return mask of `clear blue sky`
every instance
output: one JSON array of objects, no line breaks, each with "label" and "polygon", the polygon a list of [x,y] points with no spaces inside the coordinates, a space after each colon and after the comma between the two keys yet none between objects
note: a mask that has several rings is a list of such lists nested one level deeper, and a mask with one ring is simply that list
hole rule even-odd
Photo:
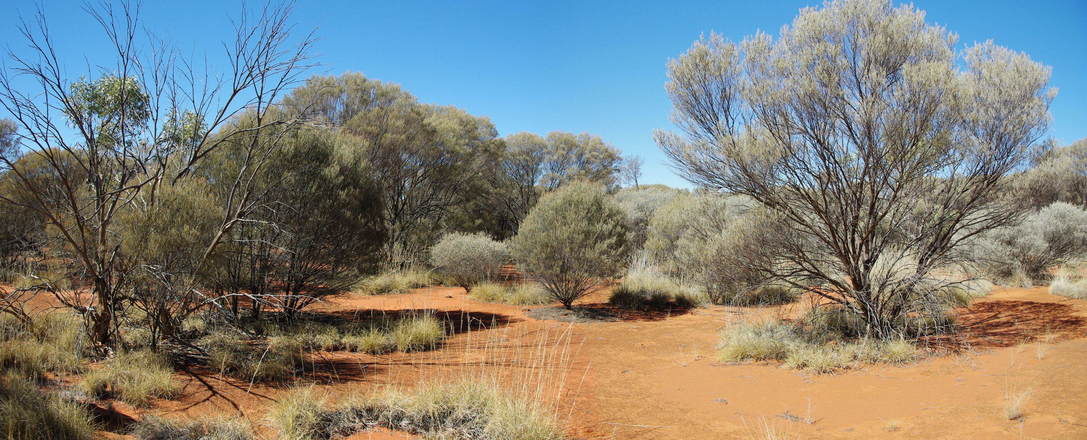
[{"label": "clear blue sky", "polygon": [[[669,168],[650,137],[655,128],[669,128],[670,104],[663,89],[666,60],[681,53],[702,33],[717,31],[736,41],[760,29],[774,34],[804,6],[817,5],[822,1],[474,1],[304,1],[297,3],[294,20],[300,30],[317,29],[317,73],[361,72],[373,78],[398,83],[427,103],[459,106],[477,115],[490,117],[503,135],[523,131],[542,133],[556,130],[595,133],[627,153],[641,155],[645,161],[644,182],[686,186]],[[928,12],[928,22],[941,24],[960,36],[960,46],[987,40],[1024,52],[1053,68],[1052,84],[1061,90],[1052,107],[1051,135],[1062,144],[1087,137],[1087,0],[1009,1],[954,1],[920,0],[914,4]],[[146,0],[144,23],[186,51],[219,55],[217,42],[230,36],[228,17],[236,17],[240,3],[233,0],[204,0],[176,2]],[[48,1],[45,6],[58,46],[76,76],[104,54],[105,44],[94,23],[81,9],[82,2]],[[25,50],[15,28],[19,15],[30,16],[37,1],[8,0],[4,9],[18,12],[0,16],[0,42],[18,52]]]}]

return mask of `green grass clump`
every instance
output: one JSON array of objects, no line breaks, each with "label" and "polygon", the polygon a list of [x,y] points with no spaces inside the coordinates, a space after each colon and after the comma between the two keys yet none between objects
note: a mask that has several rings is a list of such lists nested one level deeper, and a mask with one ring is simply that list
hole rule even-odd
[{"label": "green grass clump", "polygon": [[305,322],[288,330],[287,333],[297,337],[302,347],[308,350],[332,350],[338,348],[341,344],[341,333],[337,327],[329,324],[314,322]]},{"label": "green grass clump", "polygon": [[405,293],[411,289],[425,287],[429,286],[433,284],[433,275],[428,271],[417,269],[407,269],[405,270],[388,272],[367,278],[360,282],[355,289],[366,294],[377,295],[401,293]]},{"label": "green grass clump", "polygon": [[149,351],[135,351],[122,353],[105,363],[104,367],[88,372],[80,386],[89,394],[99,398],[114,397],[136,406],[149,406],[153,399],[175,397],[180,391],[180,385],[174,380],[172,367],[164,357]]},{"label": "green grass clump", "polygon": [[786,367],[824,374],[865,364],[903,364],[917,360],[922,354],[911,342],[902,339],[885,341],[865,339],[848,339],[840,334],[824,333],[833,330],[835,325],[848,325],[828,319],[829,323],[824,322],[822,327],[803,327],[797,324],[780,321],[771,321],[759,323],[748,323],[731,326],[724,331],[719,349],[720,360],[728,362],[781,360]]},{"label": "green grass clump", "polygon": [[418,386],[413,392],[389,390],[374,396],[368,396],[331,409],[323,409],[324,403],[310,390],[299,390],[280,400],[270,414],[270,418],[284,438],[292,440],[324,439],[349,436],[375,425],[409,432],[433,439],[494,440],[559,440],[565,438],[554,414],[533,401],[516,398],[494,384],[475,381],[462,381],[450,383]]},{"label": "green grass clump", "polygon": [[294,377],[299,370],[304,367],[304,349],[300,340],[290,336],[277,336],[269,338],[265,343],[248,340],[228,333],[214,333],[198,341],[199,345],[207,351],[209,365],[223,373],[245,380],[258,382],[269,381],[281,381]]},{"label": "green grass clump", "polygon": [[698,306],[707,302],[705,294],[695,287],[683,285],[665,275],[650,271],[641,270],[630,272],[613,291],[608,304],[622,308],[636,310],[642,310],[676,308],[689,308]]},{"label": "green grass clump", "polygon": [[13,372],[25,377],[40,379],[48,372],[59,373],[77,372],[82,370],[82,341],[81,323],[78,316],[68,313],[55,312],[38,316],[28,323],[22,322],[8,315],[0,315],[0,372]]},{"label": "green grass clump", "polygon": [[216,419],[180,422],[149,415],[141,418],[134,426],[130,434],[138,440],[249,440],[253,438],[253,434],[249,426],[237,420]]},{"label": "green grass clump", "polygon": [[497,283],[482,283],[474,286],[469,293],[469,297],[478,301],[524,306],[529,305],[538,305],[547,304],[553,301],[551,295],[540,285],[533,283],[520,284],[512,286],[508,286]]},{"label": "green grass clump", "polygon": [[8,440],[64,439],[79,440],[93,438],[97,427],[91,414],[79,404],[62,398],[55,394],[42,391],[25,379],[11,375],[2,375],[0,379],[0,436]]},{"label": "green grass clump", "polygon": [[396,322],[389,333],[398,351],[406,352],[411,351],[427,350],[435,348],[446,336],[445,330],[440,320],[432,315],[423,315],[414,317],[403,318]]},{"label": "green grass clump", "polygon": [[385,354],[393,351],[398,347],[388,332],[376,328],[372,328],[363,331],[343,336],[342,341],[342,346],[350,351],[372,354]]}]

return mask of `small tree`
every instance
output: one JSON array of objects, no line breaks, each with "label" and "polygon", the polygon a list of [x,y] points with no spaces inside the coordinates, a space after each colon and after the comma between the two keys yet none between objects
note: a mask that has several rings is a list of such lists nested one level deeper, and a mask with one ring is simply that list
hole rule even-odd
[{"label": "small tree", "polygon": [[584,296],[603,279],[619,275],[626,264],[629,251],[627,240],[627,223],[623,209],[606,194],[602,185],[576,182],[545,195],[526,217],[513,241],[513,253],[522,270],[535,277],[565,308],[570,309],[574,301]]},{"label": "small tree", "polygon": [[[695,43],[688,52],[670,63],[667,89],[674,106],[674,118],[683,135],[659,132],[656,139],[687,179],[701,186],[749,196],[784,220],[775,236],[789,239],[765,270],[767,275],[804,287],[815,283],[826,286],[813,292],[863,318],[871,335],[884,339],[901,334],[900,324],[921,284],[935,268],[957,262],[962,245],[983,232],[1014,222],[1019,212],[1000,197],[1009,190],[1009,177],[1034,156],[1048,123],[1048,106],[1056,93],[1047,87],[1050,70],[1026,55],[986,42],[958,52],[954,35],[943,28],[925,23],[924,12],[909,6],[894,7],[889,0],[840,0],[804,10],[776,39],[760,32],[737,46],[716,35]],[[911,276],[889,277],[876,271],[876,261],[916,260]]]},{"label": "small tree", "polygon": [[502,265],[508,261],[509,253],[506,244],[492,239],[484,234],[449,233],[442,237],[440,241],[431,248],[431,263],[443,273],[452,278],[456,284],[470,291],[472,286],[484,280],[490,279],[497,274]]}]

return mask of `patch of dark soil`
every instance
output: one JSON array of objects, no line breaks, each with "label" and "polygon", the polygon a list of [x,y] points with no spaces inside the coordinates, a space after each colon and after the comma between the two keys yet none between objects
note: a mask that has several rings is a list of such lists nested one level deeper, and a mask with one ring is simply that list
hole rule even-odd
[{"label": "patch of dark soil", "polygon": [[997,348],[1032,342],[1045,335],[1053,335],[1058,339],[1067,339],[1087,336],[1087,318],[1076,315],[1073,307],[1068,304],[1029,301],[1011,300],[1009,301],[989,301],[977,302],[960,311],[957,316],[958,332],[954,334],[938,335],[922,339],[921,342],[935,348],[956,351],[972,348]]}]

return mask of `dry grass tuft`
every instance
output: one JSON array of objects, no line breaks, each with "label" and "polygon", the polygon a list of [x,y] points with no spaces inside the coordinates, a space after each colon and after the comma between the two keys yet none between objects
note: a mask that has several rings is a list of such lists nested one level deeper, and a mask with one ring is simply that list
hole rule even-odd
[{"label": "dry grass tuft", "polygon": [[173,369],[167,360],[161,356],[149,351],[135,351],[123,353],[106,362],[103,367],[90,372],[85,376],[81,386],[88,394],[101,398],[114,397],[136,406],[149,406],[154,398],[169,398],[178,394],[181,386],[173,379]]},{"label": "dry grass tuft", "polygon": [[10,375],[0,376],[0,436],[8,440],[80,440],[93,438],[97,427],[92,416],[79,404],[63,399],[55,394],[43,392],[27,380]]},{"label": "dry grass tuft", "polygon": [[725,362],[764,361],[776,360],[783,361],[784,366],[820,374],[826,374],[864,364],[902,364],[912,362],[921,357],[920,351],[910,342],[903,340],[877,341],[868,339],[844,340],[828,340],[825,334],[813,335],[796,325],[775,320],[758,323],[744,323],[728,327],[723,333],[719,349],[720,359]]},{"label": "dry grass tuft", "polygon": [[1051,281],[1049,288],[1049,293],[1056,295],[1077,299],[1087,299],[1087,280],[1077,274],[1073,271],[1067,268],[1062,268]]},{"label": "dry grass tuft", "polygon": [[524,306],[529,305],[539,305],[551,303],[553,300],[550,294],[540,285],[533,283],[520,284],[509,286],[497,283],[482,283],[473,287],[468,296],[478,301]]},{"label": "dry grass tuft", "polygon": [[1025,406],[1032,394],[1032,390],[1018,391],[1020,392],[1006,391],[1004,397],[1005,403],[1004,407],[1005,415],[1008,420],[1021,420],[1025,415]]},{"label": "dry grass tuft", "polygon": [[374,295],[405,293],[411,289],[426,287],[434,284],[434,279],[433,274],[428,271],[417,269],[407,269],[400,271],[387,272],[363,280],[356,287],[357,291],[365,294]]},{"label": "dry grass tuft", "polygon": [[149,415],[143,417],[135,424],[131,433],[137,440],[249,440],[253,438],[253,434],[249,426],[237,420],[216,419],[180,422]]}]

